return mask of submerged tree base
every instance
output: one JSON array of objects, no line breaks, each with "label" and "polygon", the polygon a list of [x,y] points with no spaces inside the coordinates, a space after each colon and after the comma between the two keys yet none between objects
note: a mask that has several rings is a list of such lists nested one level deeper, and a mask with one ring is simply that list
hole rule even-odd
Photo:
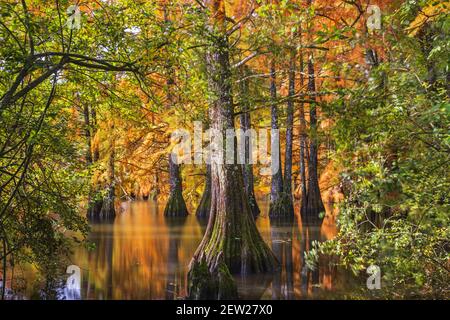
[{"label": "submerged tree base", "polygon": [[114,203],[114,198],[113,198],[107,197],[109,198],[104,199],[102,208],[100,212],[99,218],[102,219],[113,219],[115,216],[116,215]]},{"label": "submerged tree base", "polygon": [[169,217],[183,217],[188,215],[188,211],[184,200],[181,191],[177,190],[171,194],[166,205],[164,212],[164,216]]},{"label": "submerged tree base", "polygon": [[243,274],[273,272],[278,268],[278,262],[268,246],[264,241],[258,231],[251,213],[246,194],[237,191],[243,189],[243,183],[241,167],[229,165],[218,166],[213,167],[212,174],[211,208],[208,226],[202,241],[193,257],[198,263],[205,260],[209,269],[213,268],[219,255],[223,255],[223,260],[231,274]]},{"label": "submerged tree base", "polygon": [[194,300],[200,300],[213,299],[217,300],[238,299],[238,293],[236,284],[228,268],[224,262],[222,252],[217,257],[213,264],[209,268],[205,258],[199,261],[192,260],[188,274],[188,294],[187,299]]},{"label": "submerged tree base", "polygon": [[87,218],[92,221],[104,221],[113,220],[116,215],[115,207],[114,203],[115,199],[114,193],[115,191],[114,187],[110,187],[107,192],[107,196],[102,199],[97,199],[90,203],[87,213]]},{"label": "submerged tree base", "polygon": [[103,200],[99,200],[101,199],[93,201],[89,205],[89,207],[87,211],[87,217],[89,220],[94,219],[95,219],[100,216],[100,214],[103,204]]},{"label": "submerged tree base", "polygon": [[269,217],[272,218],[282,219],[286,219],[294,217],[294,209],[292,199],[288,194],[283,192],[276,201],[270,203],[269,213]]}]

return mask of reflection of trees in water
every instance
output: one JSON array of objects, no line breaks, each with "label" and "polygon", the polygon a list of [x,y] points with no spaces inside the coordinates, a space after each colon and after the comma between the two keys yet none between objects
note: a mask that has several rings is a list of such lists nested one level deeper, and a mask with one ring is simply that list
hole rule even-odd
[{"label": "reflection of trees in water", "polygon": [[172,299],[177,296],[183,295],[185,270],[202,236],[199,226],[194,216],[187,217],[186,222],[174,225],[164,217],[162,209],[156,202],[148,201],[138,201],[130,203],[129,208],[116,217],[114,225],[102,223],[94,225],[88,240],[95,245],[95,249],[89,251],[81,249],[77,251],[73,261],[83,268],[83,298],[97,299]]},{"label": "reflection of trees in water", "polygon": [[88,251],[87,256],[89,267],[87,274],[86,297],[98,299],[113,299],[113,256],[114,236],[113,221],[105,221],[101,223],[101,231],[93,233],[88,237],[88,241],[95,245],[95,249]]},{"label": "reflection of trees in water", "polygon": [[168,241],[169,243],[168,251],[167,272],[166,289],[166,293],[165,298],[168,300],[172,300],[177,298],[180,294],[181,288],[182,286],[179,280],[180,278],[177,273],[179,264],[179,249],[181,238],[181,230],[184,225],[186,221],[186,217],[165,217],[165,222],[167,227],[169,231],[168,233],[169,237]]},{"label": "reflection of trees in water", "polygon": [[[80,250],[72,261],[81,267],[83,274],[82,297],[92,299],[175,299],[185,294],[185,274],[190,260],[201,239],[204,226],[192,215],[180,221],[164,218],[156,203],[145,201],[138,201],[130,204],[130,209],[117,216],[114,224],[101,223],[94,225],[89,240],[95,244],[96,248],[90,251]],[[333,270],[322,257],[319,262],[319,269],[312,271],[307,269],[304,262],[304,252],[310,249],[312,241],[332,237],[328,219],[321,226],[321,222],[295,220],[291,221],[271,221],[267,218],[257,218],[257,225],[264,239],[270,243],[273,251],[282,264],[281,272],[273,274],[237,276],[236,280],[240,297],[244,299],[258,299],[262,298],[289,299],[309,297],[316,291],[314,285],[320,284],[322,288],[331,289],[331,279],[335,282]]]},{"label": "reflection of trees in water", "polygon": [[301,280],[301,287],[300,285],[301,295],[304,297],[308,296],[309,290],[312,290],[313,294],[319,284],[319,267],[315,268],[314,270],[310,270],[306,265],[304,256],[312,247],[312,242],[320,240],[320,231],[321,221],[307,221],[306,219],[302,219],[301,226],[301,237],[300,242],[301,262],[300,270]]},{"label": "reflection of trees in water", "polygon": [[271,237],[272,250],[280,263],[281,267],[273,276],[272,287],[272,299],[294,299],[293,261],[292,249],[293,227],[293,218],[289,219],[273,219],[270,221]]},{"label": "reflection of trees in water", "polygon": [[330,280],[334,279],[336,268],[330,264],[331,262],[330,257],[320,257],[318,262],[313,270],[307,267],[305,260],[305,252],[308,252],[313,246],[313,242],[318,241],[323,241],[331,236],[328,234],[322,234],[324,221],[322,219],[311,217],[301,217],[301,223],[300,230],[301,228],[300,245],[300,289],[301,297],[305,298],[312,296],[317,296],[319,293],[319,289],[331,289],[332,284]]}]

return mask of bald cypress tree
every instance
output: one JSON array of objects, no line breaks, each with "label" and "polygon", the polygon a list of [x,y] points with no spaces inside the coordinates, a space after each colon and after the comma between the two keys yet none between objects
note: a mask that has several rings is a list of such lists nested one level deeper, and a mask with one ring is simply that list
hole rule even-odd
[{"label": "bald cypress tree", "polygon": [[[236,191],[244,189],[242,166],[214,161],[211,161],[211,208],[208,225],[204,236],[192,259],[190,275],[195,274],[204,263],[211,272],[221,270],[224,275],[223,267],[233,273],[244,273],[273,271],[277,266],[277,261],[271,251],[258,232],[253,218],[248,200],[245,193]],[[210,0],[205,3],[209,10],[208,29],[211,38],[206,57],[208,80],[208,86],[211,93],[209,115],[211,128],[223,136],[225,142],[225,133],[227,129],[234,129],[234,106],[232,96],[231,69],[229,59],[229,47],[225,24],[226,19],[223,0]]]},{"label": "bald cypress tree", "polygon": [[[164,216],[172,216],[176,217],[187,216],[188,212],[186,204],[182,194],[183,190],[182,183],[182,179],[180,169],[180,165],[177,163],[175,154],[169,154],[168,158],[169,166],[169,174],[170,194],[164,212]],[[175,79],[174,71],[169,60],[166,66],[167,76],[167,102],[169,107],[173,106],[175,102],[172,92],[175,83]],[[164,7],[164,18],[166,23],[170,22],[168,15],[167,9],[168,8]]]}]

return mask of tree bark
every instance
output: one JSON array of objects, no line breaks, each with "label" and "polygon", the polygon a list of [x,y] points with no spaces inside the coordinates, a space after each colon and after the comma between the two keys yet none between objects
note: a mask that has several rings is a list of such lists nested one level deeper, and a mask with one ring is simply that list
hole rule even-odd
[{"label": "tree bark", "polygon": [[[164,216],[169,216],[178,217],[187,216],[188,212],[187,208],[182,192],[182,181],[179,164],[175,163],[172,158],[172,154],[169,154],[169,167],[170,193],[169,198],[164,211]],[[168,76],[167,81],[167,100],[169,107],[172,107],[174,103],[174,99],[172,93],[172,88],[175,83],[174,76],[174,72],[171,65],[167,64],[166,68]],[[164,16],[165,22],[169,22],[167,11],[165,6],[164,8]]]},{"label": "tree bark", "polygon": [[[307,204],[305,210],[305,214],[313,217],[317,217],[326,210],[325,209],[322,201],[318,178],[318,149],[317,126],[317,118],[316,103],[310,103],[310,140],[309,151],[308,174],[308,189]],[[315,94],[315,80],[314,65],[311,55],[308,61],[308,91]],[[311,95],[310,100],[314,100],[316,99],[315,95]]]},{"label": "tree bark", "polygon": [[[293,98],[289,98],[287,104],[286,132],[286,141],[285,160],[284,179],[283,192],[287,195],[286,205],[286,209],[289,211],[287,215],[292,216],[294,215],[293,199],[292,194],[292,160],[293,138],[293,129],[294,107],[294,102]],[[291,97],[295,95],[295,60],[296,56],[295,49],[291,49],[290,52],[289,75],[288,94]]]},{"label": "tree bark", "polygon": [[[210,216],[206,232],[195,254],[190,266],[190,273],[194,272],[203,263],[207,266],[210,272],[217,269],[219,259],[231,273],[245,273],[273,271],[277,266],[277,261],[267,245],[260,236],[251,213],[249,204],[245,193],[238,191],[244,188],[241,166],[213,160],[211,164],[211,183],[212,192]],[[208,49],[206,62],[208,77],[208,85],[210,92],[212,92],[209,111],[211,128],[225,138],[226,129],[234,129],[234,108],[232,99],[231,70],[229,60],[229,54],[228,39],[225,32],[225,15],[224,4],[222,0],[212,0],[207,2],[210,16],[209,25],[213,40]]]},{"label": "tree bark", "polygon": [[[307,65],[308,71],[308,91],[312,95],[308,98],[314,102],[309,104],[310,127],[309,150],[308,175],[308,186],[307,193],[308,191],[306,206],[304,212],[305,215],[314,218],[318,218],[320,214],[324,212],[325,210],[322,200],[321,195],[318,178],[318,145],[319,145],[317,133],[317,111],[315,91],[316,91],[315,80],[315,74],[313,58],[313,53],[310,51]],[[312,0],[307,0],[308,7],[312,5]]]},{"label": "tree bark", "polygon": [[[98,143],[94,143],[92,147],[92,159],[94,163],[98,161],[100,156]],[[96,128],[97,124],[97,116],[96,111],[94,107],[91,107],[91,121],[92,119],[91,126],[95,128]],[[91,137],[94,138],[94,135]],[[95,133],[97,131],[96,129]]]},{"label": "tree bark", "polygon": [[[252,143],[250,137],[245,136],[244,147],[244,158],[243,171],[244,185],[246,193],[248,198],[251,211],[254,218],[255,218],[260,214],[260,210],[257,203],[256,198],[254,191],[254,183],[253,166],[251,160],[252,155],[250,153],[250,143]],[[249,93],[249,89],[248,80],[244,80],[240,82],[241,104],[242,112],[240,116],[240,125],[244,133],[251,129],[251,117],[249,112],[249,102],[247,98]],[[242,77],[245,78],[247,72],[243,72]]]},{"label": "tree bark", "polygon": [[[97,117],[96,112],[94,107],[90,107],[90,115],[89,112],[89,108],[86,106],[84,110],[85,128],[87,139],[87,153],[86,160],[88,165],[91,165],[97,163],[100,157],[99,148],[98,144],[94,138],[96,134],[96,130],[95,130],[97,123]],[[96,219],[100,217],[100,213],[102,209],[103,205],[103,200],[100,196],[100,187],[97,182],[93,182],[90,187],[88,199],[88,204],[87,217],[90,219]]]},{"label": "tree bark", "polygon": [[84,128],[86,140],[86,163],[87,165],[91,165],[93,161],[92,157],[91,146],[91,127],[90,118],[89,107],[86,103],[83,110],[84,120]]},{"label": "tree bark", "polygon": [[[301,215],[304,215],[306,211],[307,199],[307,191],[306,168],[306,162],[307,154],[306,156],[307,142],[306,123],[305,114],[304,103],[300,102],[299,110],[300,126],[300,161],[301,195],[301,207],[300,211]],[[304,87],[304,68],[303,51],[300,51],[300,85],[302,91]],[[300,30],[300,47],[302,44],[302,33]]]},{"label": "tree bark", "polygon": [[164,211],[164,216],[180,217],[188,215],[188,211],[182,194],[182,180],[179,167],[173,160],[171,155],[169,155],[169,164],[170,186],[170,195]]},{"label": "tree bark", "polygon": [[108,164],[107,170],[108,180],[107,192],[106,197],[104,197],[102,206],[99,217],[102,220],[112,219],[116,216],[115,209],[115,159],[114,124],[113,121],[111,125],[110,142],[110,146]]},{"label": "tree bark", "polygon": [[[270,199],[269,214],[269,218],[284,218],[293,215],[292,204],[287,194],[284,193],[283,186],[283,181],[281,161],[281,153],[279,147],[278,150],[271,150],[272,154],[272,161],[278,161],[278,170],[272,174]],[[278,121],[278,108],[276,102],[277,95],[276,90],[276,71],[274,62],[272,62],[270,73],[270,92],[272,104],[271,109],[271,126],[272,130],[279,130]],[[277,144],[280,145],[279,136],[275,136],[272,132],[271,136],[272,146]],[[277,143],[274,143],[274,139],[278,139]]]}]

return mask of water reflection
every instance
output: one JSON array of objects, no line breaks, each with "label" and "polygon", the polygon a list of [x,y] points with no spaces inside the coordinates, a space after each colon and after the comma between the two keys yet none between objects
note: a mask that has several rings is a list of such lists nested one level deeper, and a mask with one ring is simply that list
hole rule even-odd
[{"label": "water reflection", "polygon": [[301,226],[300,251],[303,255],[301,261],[300,268],[301,282],[300,291],[302,297],[306,297],[310,294],[314,295],[317,291],[320,286],[320,263],[315,269],[311,270],[307,265],[304,256],[305,252],[307,252],[313,247],[313,242],[317,241],[321,241],[321,231],[322,219],[313,219],[310,217],[301,217]]},{"label": "water reflection", "polygon": [[272,299],[294,299],[293,268],[293,262],[292,243],[293,237],[294,219],[274,219],[270,221],[271,239],[272,250],[282,267],[273,275],[272,290]]},{"label": "water reflection", "polygon": [[182,283],[178,282],[177,272],[179,264],[179,249],[181,241],[181,232],[182,228],[186,222],[186,217],[165,217],[165,222],[168,229],[168,240],[169,244],[168,253],[168,267],[167,265],[168,274],[166,284],[166,294],[165,298],[169,300],[175,299],[181,295],[182,290]]},{"label": "water reflection", "polygon": [[[186,275],[189,262],[202,238],[206,225],[206,221],[199,220],[193,215],[183,218],[164,218],[162,205],[151,201],[134,201],[126,204],[125,209],[113,222],[97,222],[93,225],[89,238],[95,249],[77,248],[71,263],[78,265],[82,271],[82,282],[80,295],[82,299],[181,299],[186,293]],[[290,221],[270,221],[267,217],[261,216],[255,221],[263,238],[272,249],[281,264],[281,268],[277,273],[267,275],[235,276],[237,283],[240,297],[244,299],[291,299],[320,298],[332,295],[335,289],[336,272],[322,259],[317,270],[308,270],[304,260],[304,252],[311,248],[312,242],[332,237],[334,232],[333,223],[326,218],[322,224],[297,217]],[[260,207],[263,211],[266,205],[262,203]],[[78,292],[71,296],[78,299]]]}]

